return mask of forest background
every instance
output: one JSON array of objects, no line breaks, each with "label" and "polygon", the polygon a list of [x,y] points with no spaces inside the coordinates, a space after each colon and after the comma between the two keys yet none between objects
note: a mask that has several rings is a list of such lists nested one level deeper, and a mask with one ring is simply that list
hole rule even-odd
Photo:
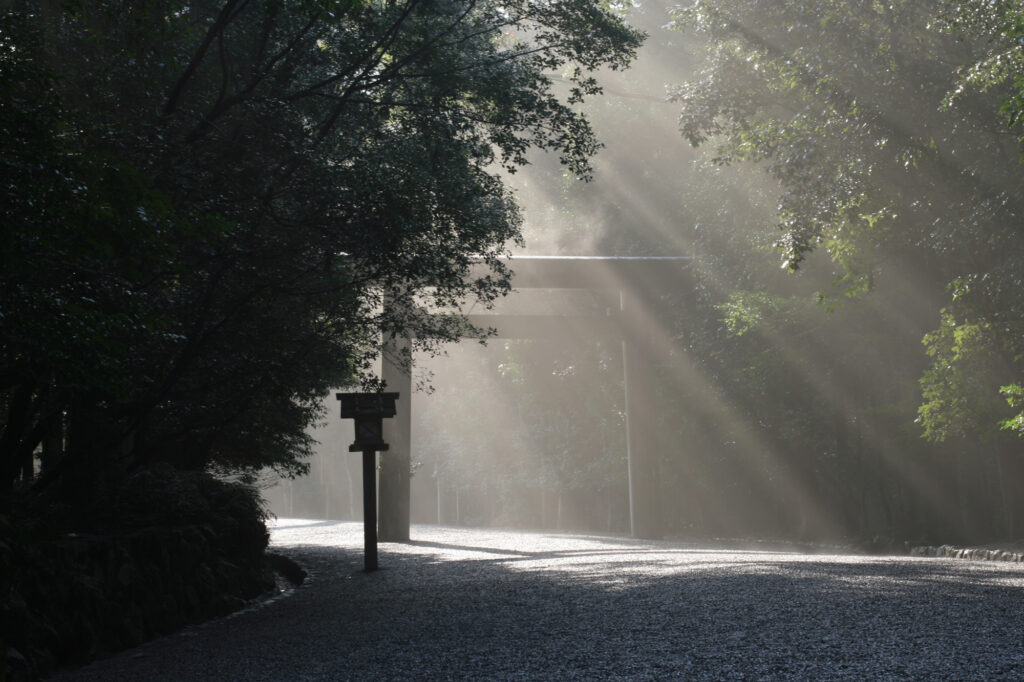
[{"label": "forest background", "polygon": [[[337,442],[312,460],[329,390],[346,385],[380,388],[374,365],[382,340],[407,336],[438,389],[417,417],[419,520],[614,531],[628,530],[622,349],[596,339],[492,343],[462,364],[463,382],[433,354],[457,339],[486,337],[462,313],[494,306],[509,292],[509,253],[691,257],[686,287],[640,293],[664,354],[655,359],[655,503],[664,534],[840,541],[888,551],[913,543],[976,543],[1019,539],[1024,525],[1024,207],[1024,2],[1016,0],[849,2],[838,0],[696,0],[680,4],[512,0],[240,0],[136,3],[4,0],[0,5],[0,460],[0,664],[30,676],[224,612],[267,586],[265,512],[257,485],[270,470],[284,482],[264,492],[299,499],[304,484],[341,488],[323,468],[342,457]],[[571,305],[600,311],[604,300],[576,296]],[[424,306],[384,305],[413,297]]]},{"label": "forest background", "polygon": [[[523,204],[527,254],[693,256],[692,289],[649,295],[649,309],[671,350],[658,362],[657,495],[666,534],[695,537],[764,537],[853,542],[877,549],[902,549],[906,543],[978,543],[1019,538],[1024,521],[1021,402],[1022,338],[1022,93],[1024,89],[1024,8],[1020,2],[729,2],[642,3],[628,9],[628,19],[649,34],[633,69],[601,77],[605,95],[584,108],[606,146],[596,158],[594,181],[579,183],[544,156],[508,180]],[[416,404],[414,511],[420,521],[624,531],[629,528],[621,354],[616,344],[570,337],[557,342],[495,342],[487,349],[457,348],[446,361],[423,360],[424,373],[434,372],[436,393]],[[346,515],[350,472],[337,464],[342,436],[335,425],[316,433],[325,443],[308,486],[288,490],[290,508],[318,516],[327,508],[323,485],[342,491],[333,513]],[[576,311],[602,308],[603,300],[565,299]],[[528,305],[559,307],[552,292]]]},{"label": "forest background", "polygon": [[[459,336],[480,336],[457,312],[467,299],[487,307],[508,290],[504,257],[512,246],[602,255],[692,255],[693,287],[656,297],[657,323],[673,347],[658,374],[659,503],[666,533],[860,539],[887,546],[904,540],[983,541],[1016,537],[1024,520],[1022,448],[1024,393],[1020,162],[1024,80],[1024,8],[1020,2],[698,2],[672,7],[555,3],[230,2],[221,3],[81,4],[7,2],[3,19],[3,217],[0,329],[3,345],[0,477],[6,508],[64,509],[70,517],[111,496],[131,504],[132,476],[158,467],[235,477],[248,485],[267,467],[286,477],[304,473],[327,389],[355,382],[374,387],[372,363],[381,337],[412,334],[427,354]],[[497,444],[479,420],[456,400],[431,424],[422,462],[478,502],[475,522],[536,525],[537,500],[573,498],[578,526],[621,530],[624,477],[621,371],[613,349],[594,342],[552,347],[495,344],[476,385],[502,384],[526,428]],[[643,40],[623,16],[652,34],[644,49],[657,71],[623,72]],[[415,291],[447,316],[380,304]],[[667,120],[699,154],[658,141]],[[491,267],[490,277],[465,279],[475,257]],[[610,145],[591,163],[600,146],[590,120]],[[615,131],[625,132],[630,146],[614,146]]]}]

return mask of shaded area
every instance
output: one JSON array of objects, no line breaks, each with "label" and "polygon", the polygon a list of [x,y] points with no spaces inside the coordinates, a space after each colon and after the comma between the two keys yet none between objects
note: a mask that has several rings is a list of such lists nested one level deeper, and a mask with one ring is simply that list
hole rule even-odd
[{"label": "shaded area", "polygon": [[675,543],[606,541],[598,537],[416,527],[417,545],[382,545],[380,573],[362,574],[357,524],[338,524],[317,529],[280,528],[274,532],[278,551],[289,554],[311,571],[309,582],[289,599],[148,645],[131,654],[101,662],[58,679],[423,679],[427,678],[548,679],[690,679],[755,678],[874,679],[1019,677],[1024,671],[1024,615],[1015,606],[1023,595],[1024,577],[1014,565],[851,556],[813,556],[775,552],[709,551]]},{"label": "shaded area", "polygon": [[104,497],[86,510],[77,509],[52,496],[37,496],[0,515],[0,671],[0,680],[12,681],[45,677],[57,666],[82,663],[176,631],[185,626],[229,614],[275,586],[270,564],[264,554],[269,536],[255,490],[164,467],[140,472],[106,488]]}]

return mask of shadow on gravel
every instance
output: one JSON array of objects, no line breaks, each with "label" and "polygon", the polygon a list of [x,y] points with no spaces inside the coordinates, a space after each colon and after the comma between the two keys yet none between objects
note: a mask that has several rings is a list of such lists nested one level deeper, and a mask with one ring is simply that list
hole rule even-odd
[{"label": "shadow on gravel", "polygon": [[[622,556],[624,549],[592,549],[553,551],[527,551],[521,550],[423,541],[408,541],[400,544],[407,546],[464,552],[490,554],[508,557],[512,556],[530,560],[567,558],[594,556]],[[709,550],[686,549],[650,548],[635,548],[636,541],[632,541],[634,546],[630,549],[629,554],[634,555],[652,554],[663,555],[679,554],[684,555],[707,554]],[[731,553],[740,554],[739,550],[712,550],[716,553],[727,554]],[[741,552],[746,555],[750,552]]]},{"label": "shadow on gravel", "polygon": [[[631,542],[615,548],[536,552],[423,541],[380,554],[384,570],[377,574],[359,573],[360,553],[354,552],[345,560],[352,576],[329,589],[343,599],[333,637],[345,644],[344,674],[353,678],[644,679],[798,678],[803,679],[978,679],[1024,676],[1022,596],[1024,580],[1022,573],[973,564],[848,557],[832,561],[757,552],[684,550]],[[483,553],[492,557],[457,558],[459,552]],[[419,549],[443,549],[449,556],[423,554]],[[294,548],[296,552],[324,552],[324,548]]]},{"label": "shadow on gravel", "polygon": [[507,549],[461,545],[450,543],[443,543],[411,540],[401,544],[415,547],[432,548],[437,549],[462,551],[478,553],[485,553],[499,555],[514,555],[530,557],[535,556],[535,553],[511,549]]},{"label": "shadow on gravel", "polygon": [[288,524],[280,526],[272,526],[272,528],[287,531],[299,529],[318,528],[323,528],[336,526],[340,525],[338,521],[330,520],[324,520],[322,521],[311,521],[299,524]]},{"label": "shadow on gravel", "polygon": [[625,547],[536,552],[438,542],[382,545],[380,572],[363,574],[361,550],[315,545],[276,547],[310,571],[310,579],[291,596],[256,612],[210,625],[190,637],[167,638],[135,655],[109,660],[63,679],[102,680],[273,680],[481,679],[496,680],[605,679],[1024,679],[1024,577],[1019,571],[959,562],[840,557],[835,560],[772,554],[683,550],[632,541]]}]

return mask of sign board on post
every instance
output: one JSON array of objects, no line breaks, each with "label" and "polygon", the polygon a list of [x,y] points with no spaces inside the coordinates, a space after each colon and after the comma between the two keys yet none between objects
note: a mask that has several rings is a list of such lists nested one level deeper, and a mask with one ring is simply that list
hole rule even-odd
[{"label": "sign board on post", "polygon": [[336,397],[341,403],[341,419],[351,418],[355,420],[355,440],[349,447],[349,452],[363,452],[364,538],[364,567],[367,572],[376,570],[378,566],[377,549],[377,514],[375,453],[389,450],[389,445],[383,441],[383,418],[395,417],[396,409],[395,403],[400,395],[396,392],[391,393],[337,393]]}]

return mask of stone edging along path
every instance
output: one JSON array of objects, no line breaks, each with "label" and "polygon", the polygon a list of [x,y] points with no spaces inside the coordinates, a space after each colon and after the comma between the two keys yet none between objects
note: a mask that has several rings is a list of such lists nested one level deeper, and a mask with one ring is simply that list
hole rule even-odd
[{"label": "stone edging along path", "polygon": [[809,542],[754,539],[716,538],[710,539],[702,543],[684,538],[667,538],[667,540],[704,547],[716,547],[722,549],[740,549],[778,551],[811,554],[826,554],[830,553],[872,556],[885,556],[885,555],[939,558],[950,558],[983,561],[995,561],[1024,563],[1024,541],[969,547],[957,546],[949,544],[937,545],[921,545],[913,546],[907,543],[905,551],[879,552],[868,551],[851,544],[833,544]]},{"label": "stone edging along path", "polygon": [[940,557],[987,561],[1024,562],[1024,552],[1007,550],[1008,549],[979,547],[971,548],[957,547],[950,545],[942,545],[940,546],[915,546],[910,551],[910,556],[925,557]]}]

